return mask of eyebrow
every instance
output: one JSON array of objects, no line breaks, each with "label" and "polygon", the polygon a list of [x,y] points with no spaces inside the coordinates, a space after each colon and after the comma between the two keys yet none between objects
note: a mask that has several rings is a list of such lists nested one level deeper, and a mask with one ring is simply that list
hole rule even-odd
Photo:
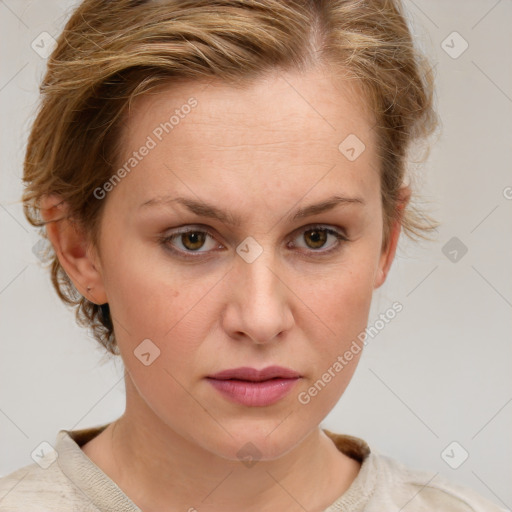
[{"label": "eyebrow", "polygon": [[[175,203],[185,206],[189,211],[199,216],[215,219],[227,224],[234,226],[240,226],[242,218],[208,203],[184,197],[160,196],[148,200],[141,204],[138,208],[144,208]],[[328,211],[338,206],[351,204],[360,205],[366,205],[365,201],[359,197],[349,197],[334,195],[320,202],[297,209],[294,214],[287,215],[287,218],[291,221],[307,217]]]}]

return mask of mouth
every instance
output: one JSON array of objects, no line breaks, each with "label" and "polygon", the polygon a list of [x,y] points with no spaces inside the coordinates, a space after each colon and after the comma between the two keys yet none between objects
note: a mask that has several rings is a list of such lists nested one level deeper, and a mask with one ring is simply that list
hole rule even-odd
[{"label": "mouth", "polygon": [[254,407],[262,407],[271,405],[283,399],[292,389],[301,378],[300,374],[288,368],[272,366],[259,370],[247,367],[238,368],[222,371],[207,377],[208,382],[225,398],[233,402],[247,406]]}]

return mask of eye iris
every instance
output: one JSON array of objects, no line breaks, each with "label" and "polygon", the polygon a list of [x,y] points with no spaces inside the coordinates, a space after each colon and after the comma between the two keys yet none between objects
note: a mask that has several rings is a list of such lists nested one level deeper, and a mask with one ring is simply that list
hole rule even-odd
[{"label": "eye iris", "polygon": [[181,240],[184,246],[185,247],[190,250],[196,250],[202,247],[204,243],[206,237],[206,233],[196,232],[189,232],[181,234]]},{"label": "eye iris", "polygon": [[[325,230],[313,229],[315,230],[309,230],[305,232],[305,237],[307,245],[313,248],[318,248],[322,247],[325,243],[327,238],[327,234]],[[308,237],[313,241],[313,246],[307,242],[308,234],[312,234]]]}]

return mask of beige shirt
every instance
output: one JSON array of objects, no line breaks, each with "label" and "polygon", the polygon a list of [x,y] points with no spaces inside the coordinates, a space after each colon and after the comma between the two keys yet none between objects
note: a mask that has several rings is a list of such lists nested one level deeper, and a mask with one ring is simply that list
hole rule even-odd
[{"label": "beige shirt", "polygon": [[[74,431],[60,430],[57,436],[53,452],[49,446],[40,453],[45,454],[38,462],[23,467],[0,479],[0,512],[142,512],[111,479],[87,457],[80,447],[97,435],[109,425],[105,425]],[[336,434],[324,429],[325,433],[333,440],[339,450],[362,464],[359,473],[347,491],[323,512],[500,512],[504,510],[488,501],[471,490],[449,482],[439,476],[423,471],[411,470],[395,460],[370,450],[366,442],[356,437]],[[200,512],[201,507],[197,505],[196,509]]]}]

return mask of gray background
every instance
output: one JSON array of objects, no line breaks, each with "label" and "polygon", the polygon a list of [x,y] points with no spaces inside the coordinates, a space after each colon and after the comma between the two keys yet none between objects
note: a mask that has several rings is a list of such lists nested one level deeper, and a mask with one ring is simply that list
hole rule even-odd
[{"label": "gray background", "polygon": [[[322,426],[365,438],[372,447],[408,465],[470,487],[504,507],[512,509],[512,371],[512,312],[511,259],[512,251],[512,58],[512,2],[508,0],[408,0],[404,1],[420,44],[436,63],[438,108],[443,128],[424,167],[411,165],[415,182],[430,203],[430,211],[442,223],[435,242],[411,243],[404,237],[386,284],[375,293],[369,324],[398,300],[405,308],[369,342],[351,385]],[[27,133],[37,105],[37,90],[46,60],[30,47],[42,31],[57,36],[70,11],[71,2],[51,0],[40,1],[0,0],[2,69],[0,77],[1,157],[0,223],[3,242],[0,254],[0,476],[32,462],[30,453],[44,440],[53,444],[58,430],[83,428],[113,421],[124,411],[124,387],[121,361],[109,361],[87,332],[75,325],[73,313],[60,302],[32,250],[39,237],[24,219],[20,202],[22,162]],[[455,466],[465,451],[470,455],[456,470],[450,467],[440,454],[453,441],[458,442],[448,460]],[[452,243],[467,246],[467,254],[451,262]],[[445,51],[460,52],[463,42],[453,31],[457,31],[470,46],[455,59]]]}]

